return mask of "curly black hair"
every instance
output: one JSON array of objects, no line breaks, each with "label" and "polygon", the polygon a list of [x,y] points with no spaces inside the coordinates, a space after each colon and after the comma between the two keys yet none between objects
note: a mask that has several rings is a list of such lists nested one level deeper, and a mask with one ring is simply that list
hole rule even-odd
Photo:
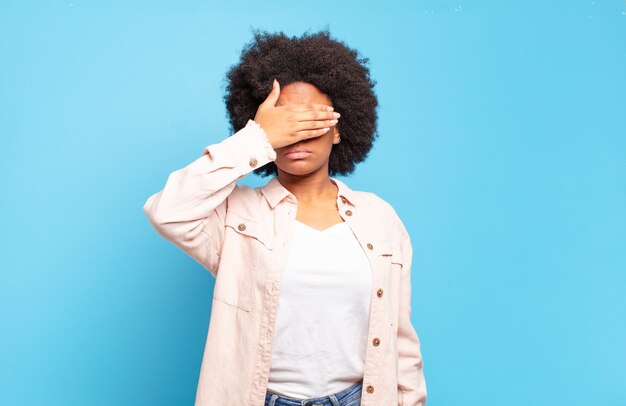
[{"label": "curly black hair", "polygon": [[[301,37],[288,37],[283,32],[273,33],[253,29],[254,39],[244,46],[240,61],[229,69],[226,75],[226,92],[224,99],[232,133],[240,130],[254,117],[259,106],[271,91],[273,80],[277,79],[282,87],[294,82],[305,82],[313,85],[331,100],[335,110],[341,112],[341,121],[336,125],[340,128],[341,142],[334,145],[329,158],[329,175],[347,175],[353,172],[356,164],[365,160],[377,135],[377,111],[378,101],[373,89],[376,82],[371,79],[368,67],[369,58],[360,57],[358,52],[341,41],[332,39],[327,28],[311,35],[306,31]],[[255,174],[263,176],[278,174],[275,162],[270,162],[254,170]]]}]

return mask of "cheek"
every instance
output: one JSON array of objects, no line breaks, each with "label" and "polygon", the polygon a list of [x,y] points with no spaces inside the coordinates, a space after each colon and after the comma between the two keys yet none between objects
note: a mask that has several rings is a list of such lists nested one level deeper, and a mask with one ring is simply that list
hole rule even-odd
[{"label": "cheek", "polygon": [[311,142],[312,147],[316,150],[319,155],[328,155],[333,145],[334,134],[331,128],[329,132],[317,138]]},{"label": "cheek", "polygon": [[321,136],[319,138],[325,142],[332,143],[335,137],[336,131],[335,127],[330,127],[330,130]]},{"label": "cheek", "polygon": [[322,135],[302,141],[304,145],[306,145],[310,148],[315,150],[316,152],[320,153],[324,151],[332,146],[335,135],[333,127],[328,132]]}]

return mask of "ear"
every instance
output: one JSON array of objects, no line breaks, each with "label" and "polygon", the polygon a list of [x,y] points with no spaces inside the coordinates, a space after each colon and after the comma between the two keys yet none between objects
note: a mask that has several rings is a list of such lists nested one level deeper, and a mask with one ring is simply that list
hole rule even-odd
[{"label": "ear", "polygon": [[338,144],[340,139],[340,134],[337,126],[335,126],[335,131],[334,135],[333,144]]}]

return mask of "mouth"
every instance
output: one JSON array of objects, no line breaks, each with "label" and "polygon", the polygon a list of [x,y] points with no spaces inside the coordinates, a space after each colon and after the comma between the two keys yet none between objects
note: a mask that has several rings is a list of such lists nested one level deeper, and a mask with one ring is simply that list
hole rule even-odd
[{"label": "mouth", "polygon": [[296,148],[291,150],[290,150],[285,153],[285,156],[291,159],[301,159],[306,157],[312,153],[308,150],[303,148]]}]

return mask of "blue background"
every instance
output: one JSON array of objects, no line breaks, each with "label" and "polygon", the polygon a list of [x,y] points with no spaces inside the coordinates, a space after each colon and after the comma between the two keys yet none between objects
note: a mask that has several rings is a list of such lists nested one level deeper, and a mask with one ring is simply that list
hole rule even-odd
[{"label": "blue background", "polygon": [[[225,70],[235,63],[253,27],[295,35],[328,27],[333,35],[368,56],[380,103],[380,137],[369,157],[346,182],[354,189],[373,191],[393,204],[407,226],[414,242],[412,320],[421,338],[430,405],[625,405],[626,397],[626,6],[623,1],[498,1],[308,2],[95,2],[49,1],[3,1],[0,5],[0,167],[1,171],[0,340],[0,405],[192,405],[210,313],[213,278],[201,266],[155,233],[141,210],[146,198],[163,187],[168,174],[197,158],[205,146],[229,136],[223,101]],[[251,175],[239,182],[259,186],[268,180]]]}]

